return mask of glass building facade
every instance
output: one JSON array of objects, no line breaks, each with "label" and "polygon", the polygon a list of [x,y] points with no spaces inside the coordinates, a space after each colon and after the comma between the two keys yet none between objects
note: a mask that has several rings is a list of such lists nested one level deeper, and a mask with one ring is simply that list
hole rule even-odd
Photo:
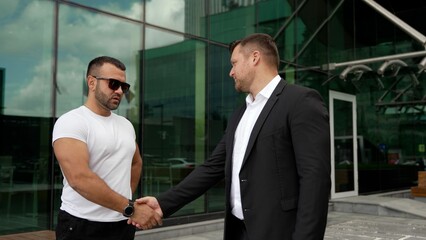
[{"label": "glass building facade", "polygon": [[[233,110],[244,102],[245,95],[235,92],[232,79],[228,76],[230,68],[228,43],[255,32],[268,33],[276,39],[281,58],[280,75],[289,82],[313,88],[320,92],[329,108],[332,137],[332,149],[333,185],[331,197],[336,197],[408,189],[416,184],[418,170],[424,170],[426,132],[426,77],[425,26],[420,20],[426,11],[426,5],[423,1],[367,0],[120,0],[1,0],[0,8],[0,235],[39,230],[54,229],[60,202],[62,175],[51,146],[51,132],[56,119],[64,113],[83,104],[86,100],[85,71],[90,60],[101,55],[113,56],[123,61],[127,67],[127,81],[132,85],[131,91],[115,112],[131,120],[136,130],[137,137],[143,156],[143,176],[136,196],[155,195],[175,185],[208,157],[226,129],[227,120]],[[223,181],[201,197],[179,211],[165,222],[169,225],[222,217],[225,204]]]}]

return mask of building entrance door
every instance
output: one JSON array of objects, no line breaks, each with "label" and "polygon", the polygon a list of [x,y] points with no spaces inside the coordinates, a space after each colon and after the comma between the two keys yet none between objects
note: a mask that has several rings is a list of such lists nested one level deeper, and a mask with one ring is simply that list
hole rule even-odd
[{"label": "building entrance door", "polygon": [[358,173],[357,134],[356,111],[356,97],[357,96],[334,91],[330,91],[329,94],[330,121],[331,149],[331,175],[332,182],[331,199],[358,195]]}]

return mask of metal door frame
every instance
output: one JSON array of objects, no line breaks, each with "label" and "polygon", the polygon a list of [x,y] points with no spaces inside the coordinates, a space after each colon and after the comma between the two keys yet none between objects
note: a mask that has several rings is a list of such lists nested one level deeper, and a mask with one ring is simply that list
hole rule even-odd
[{"label": "metal door frame", "polygon": [[[330,119],[331,153],[331,178],[332,182],[331,197],[332,199],[353,196],[358,196],[358,150],[357,124],[356,103],[356,96],[354,95],[329,90],[329,103]],[[353,158],[354,190],[352,191],[340,192],[336,193],[335,182],[335,139],[343,137],[341,136],[335,136],[334,131],[334,101],[336,100],[350,102],[352,105],[352,129],[353,149]]]}]

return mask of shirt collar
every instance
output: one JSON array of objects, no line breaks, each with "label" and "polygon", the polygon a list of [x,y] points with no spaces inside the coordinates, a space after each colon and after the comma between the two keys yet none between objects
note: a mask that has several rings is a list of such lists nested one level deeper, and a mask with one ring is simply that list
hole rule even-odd
[{"label": "shirt collar", "polygon": [[[280,82],[281,78],[279,75],[277,75],[257,94],[256,98],[262,96],[267,99],[269,99],[279,82]],[[249,94],[246,98],[246,103],[253,103],[253,98],[251,94]]]}]

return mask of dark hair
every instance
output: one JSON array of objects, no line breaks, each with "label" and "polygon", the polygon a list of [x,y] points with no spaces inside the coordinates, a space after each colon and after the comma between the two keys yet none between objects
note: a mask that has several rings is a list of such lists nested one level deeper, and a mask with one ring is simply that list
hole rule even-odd
[{"label": "dark hair", "polygon": [[89,62],[87,71],[86,76],[86,77],[89,75],[95,75],[98,73],[94,74],[93,72],[95,71],[103,65],[104,63],[108,63],[113,65],[120,69],[120,70],[125,71],[126,69],[125,65],[119,60],[112,57],[105,56],[101,56],[94,59]]},{"label": "dark hair", "polygon": [[278,69],[280,61],[279,56],[278,50],[276,44],[274,40],[270,35],[261,33],[256,33],[248,36],[242,39],[237,40],[232,42],[229,46],[229,50],[232,55],[233,50],[234,52],[235,47],[239,45],[243,48],[247,45],[247,46],[251,46],[250,50],[259,50],[262,54],[266,56],[270,64],[276,65],[277,69]]}]

